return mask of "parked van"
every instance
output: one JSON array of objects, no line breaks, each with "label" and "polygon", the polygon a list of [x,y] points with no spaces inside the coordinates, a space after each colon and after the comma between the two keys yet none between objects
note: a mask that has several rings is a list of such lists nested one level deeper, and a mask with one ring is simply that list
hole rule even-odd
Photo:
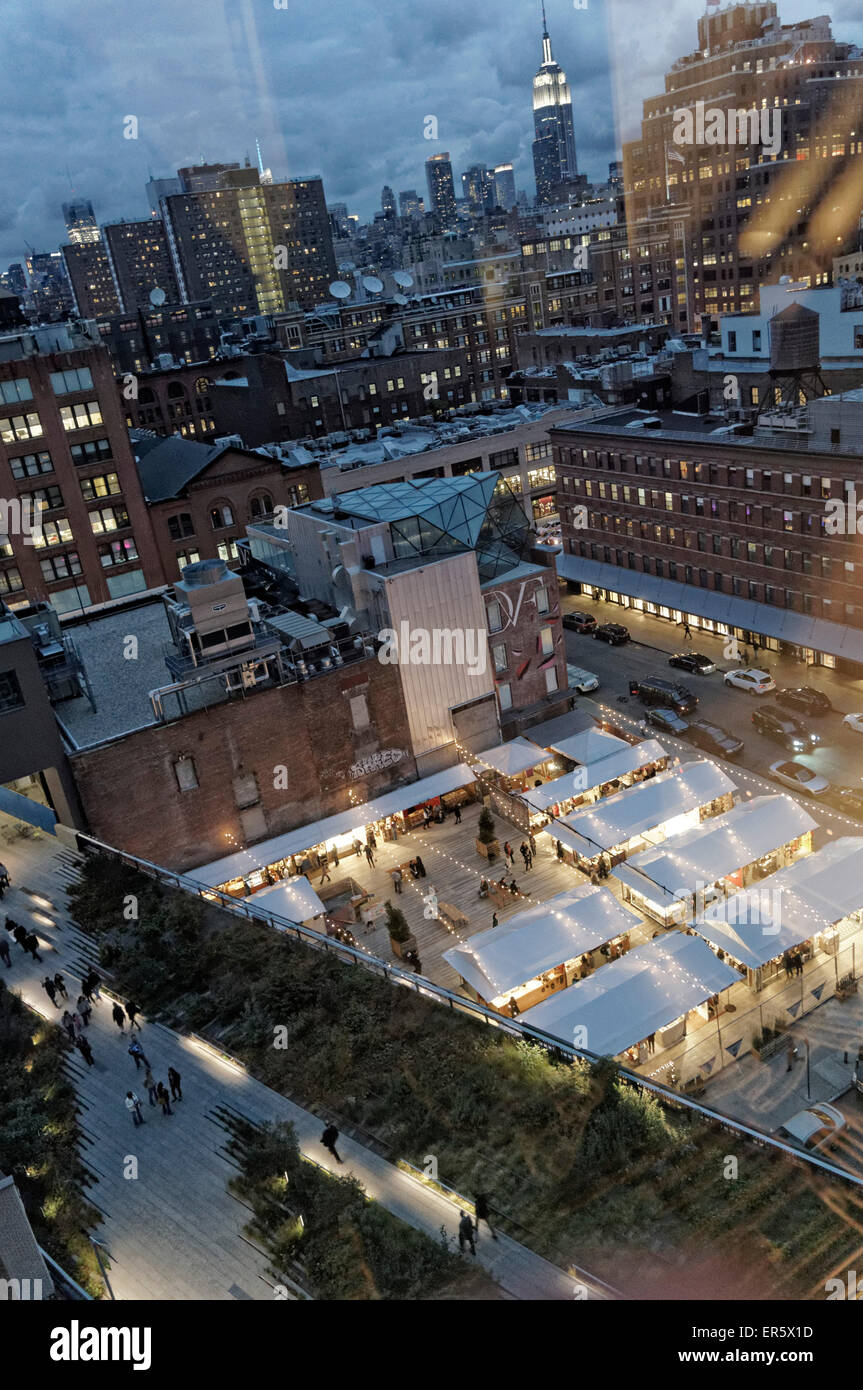
[{"label": "parked van", "polygon": [[637,682],[637,697],[646,705],[667,708],[680,715],[692,713],[697,707],[698,701],[692,692],[685,686],[661,677],[650,676]]}]

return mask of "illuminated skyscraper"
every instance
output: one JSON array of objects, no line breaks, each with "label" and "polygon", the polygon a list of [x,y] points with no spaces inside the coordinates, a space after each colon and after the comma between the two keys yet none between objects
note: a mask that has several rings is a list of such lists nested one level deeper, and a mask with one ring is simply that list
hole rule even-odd
[{"label": "illuminated skyscraper", "polygon": [[439,217],[443,230],[454,227],[456,220],[456,202],[452,168],[449,152],[443,152],[426,159],[426,172],[429,195],[429,209]]},{"label": "illuminated skyscraper", "polygon": [[96,221],[92,203],[87,200],[80,200],[63,204],[63,216],[70,244],[77,245],[98,242],[100,238],[100,233]]},{"label": "illuminated skyscraper", "polygon": [[535,135],[533,155],[538,204],[552,202],[554,185],[576,179],[577,165],[571,94],[565,74],[553,57],[543,2],[543,60],[533,84],[533,100]]}]

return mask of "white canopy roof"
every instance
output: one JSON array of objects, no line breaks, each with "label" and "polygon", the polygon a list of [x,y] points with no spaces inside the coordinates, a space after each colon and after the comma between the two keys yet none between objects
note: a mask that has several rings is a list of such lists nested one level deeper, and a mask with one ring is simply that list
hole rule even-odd
[{"label": "white canopy roof", "polygon": [[641,852],[611,871],[618,879],[657,902],[673,902],[675,898],[695,891],[698,884],[711,884],[816,827],[816,822],[797,801],[784,793],[758,797],[741,803],[728,812],[667,840],[661,846]]},{"label": "white canopy roof", "polygon": [[845,837],[769,876],[762,884],[741,891],[723,902],[712,904],[693,924],[699,934],[743,964],[754,969],[843,920],[847,916],[863,907],[863,838]]},{"label": "white canopy roof", "polygon": [[545,749],[525,738],[519,737],[506,743],[484,751],[476,755],[480,762],[507,776],[511,776],[547,761],[550,755]]},{"label": "white canopy roof", "polygon": [[549,745],[552,749],[573,761],[581,764],[595,762],[628,745],[626,740],[597,728],[589,728]]},{"label": "white canopy roof", "polygon": [[191,871],[189,877],[208,887],[216,887],[233,879],[247,875],[262,867],[288,858],[314,846],[362,829],[368,824],[474,782],[475,774],[467,764],[461,763],[325,819],[307,824]]},{"label": "white canopy roof", "polygon": [[523,798],[534,810],[545,811],[548,806],[575,796],[635,771],[652,763],[668,759],[669,754],[657,739],[647,739],[631,745],[622,740],[613,739],[613,743],[619,746],[607,756],[575,768],[572,772],[525,793]]},{"label": "white canopy roof", "polygon": [[616,1056],[633,1044],[641,1041],[722,990],[740,981],[736,971],[721,961],[699,937],[675,932],[629,951],[624,956],[599,968],[592,976],[554,994],[530,1010],[527,1016],[530,1025],[572,1044],[578,1028],[582,1046],[594,1054]]},{"label": "white canopy roof", "polygon": [[588,884],[580,884],[544,902],[518,913],[503,925],[474,935],[466,944],[444,951],[444,958],[487,1001],[508,993],[543,972],[609,942],[638,924],[639,918],[619,904],[608,890]]},{"label": "white canopy roof", "polygon": [[564,823],[578,838],[581,855],[590,858],[624,843],[637,834],[659,826],[670,819],[702,806],[734,790],[735,784],[717,764],[701,760],[665,772],[604,799],[587,810],[576,810],[566,817]]},{"label": "white canopy roof", "polygon": [[326,909],[324,904],[311,886],[306,876],[302,875],[284,880],[260,890],[253,895],[249,901],[267,911],[283,917],[292,922],[302,922],[325,913]]}]

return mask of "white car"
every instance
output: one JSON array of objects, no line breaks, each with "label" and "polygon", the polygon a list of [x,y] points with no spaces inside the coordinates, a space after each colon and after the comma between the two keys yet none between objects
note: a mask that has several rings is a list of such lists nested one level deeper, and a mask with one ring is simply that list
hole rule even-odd
[{"label": "white car", "polygon": [[848,714],[843,719],[843,725],[859,733],[863,733],[863,714]]},{"label": "white car", "polygon": [[775,683],[768,672],[750,668],[739,668],[725,673],[724,678],[725,684],[747,691],[751,695],[766,695],[776,689]]},{"label": "white car", "polygon": [[778,780],[794,790],[813,796],[820,796],[829,790],[830,784],[826,779],[803,765],[794,761],[787,760],[774,763],[770,767],[771,774]]},{"label": "white car", "polygon": [[567,664],[568,685],[572,688],[578,689],[579,693],[585,694],[595,690],[599,687],[599,680],[597,676],[585,669]]},{"label": "white car", "polygon": [[796,1114],[778,1129],[777,1135],[806,1150],[816,1149],[838,1136],[847,1124],[845,1118],[837,1108],[826,1102],[820,1102]]}]

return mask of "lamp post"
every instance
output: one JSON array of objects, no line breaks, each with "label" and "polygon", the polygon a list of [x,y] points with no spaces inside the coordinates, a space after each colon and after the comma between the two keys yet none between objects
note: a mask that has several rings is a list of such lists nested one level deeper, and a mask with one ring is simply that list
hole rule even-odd
[{"label": "lamp post", "polygon": [[804,1036],[801,1038],[805,1045],[806,1049],[807,1100],[811,1100],[810,1069],[810,1046],[808,1038]]}]

